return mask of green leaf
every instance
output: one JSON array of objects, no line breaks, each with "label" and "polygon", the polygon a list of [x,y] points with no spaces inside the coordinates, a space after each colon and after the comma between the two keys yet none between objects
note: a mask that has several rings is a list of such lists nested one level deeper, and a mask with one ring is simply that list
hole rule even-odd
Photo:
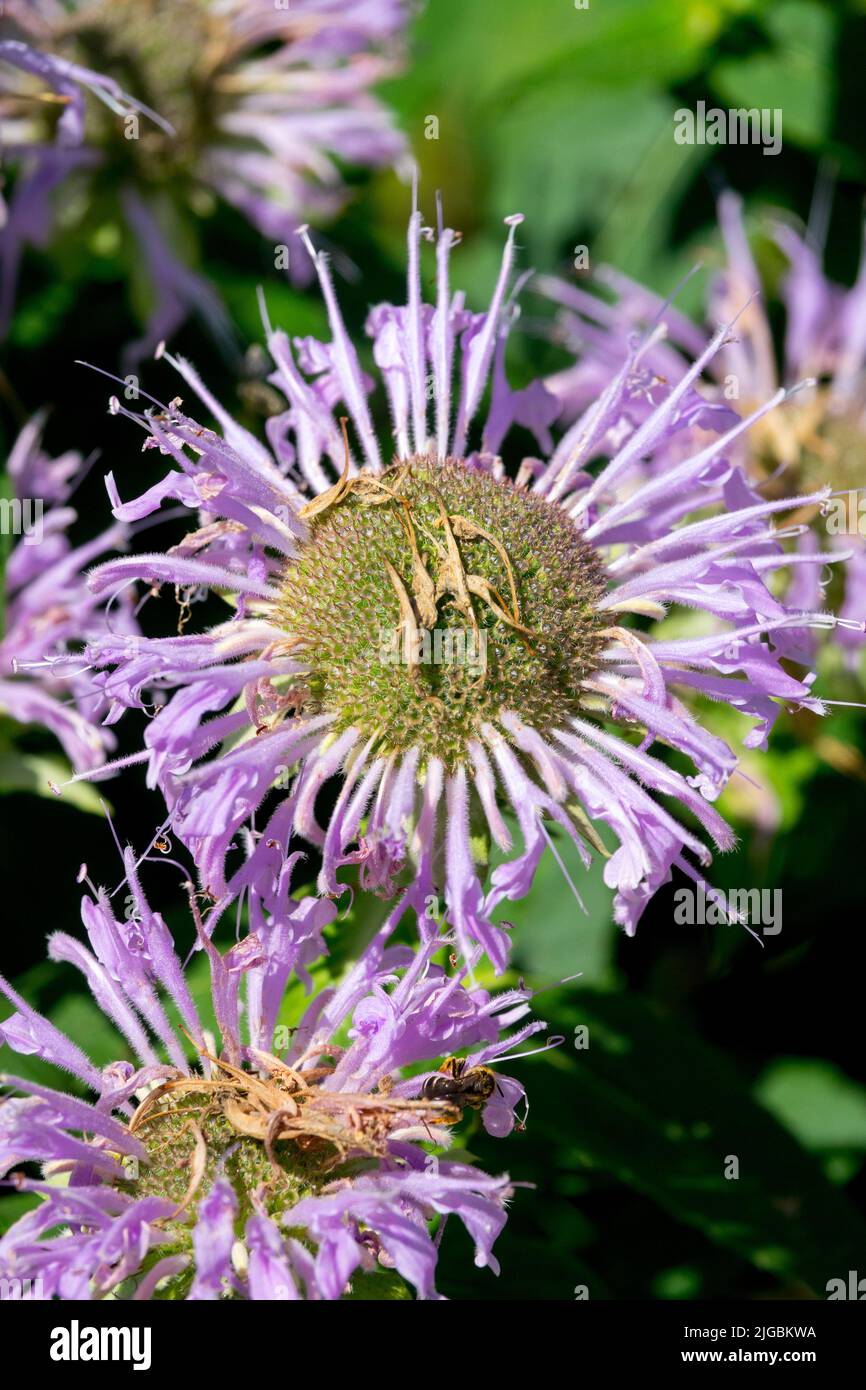
[{"label": "green leaf", "polygon": [[9,340],[13,346],[22,349],[38,348],[57,334],[66,316],[71,310],[75,295],[75,285],[54,278],[51,283],[33,291],[25,301],[20,303],[14,318]]},{"label": "green leaf", "polygon": [[[578,1137],[566,1157],[570,1165],[611,1174],[711,1240],[781,1279],[802,1281],[820,1295],[829,1279],[856,1265],[866,1247],[866,1225],[851,1204],[828,1182],[815,1162],[768,1111],[755,1101],[723,1053],[707,1045],[682,1022],[632,995],[618,997],[580,990],[573,1016],[589,1027],[588,1049],[552,1056],[563,1071],[562,1088],[582,1118]],[[725,1177],[736,1158],[740,1176]]]},{"label": "green leaf", "polygon": [[221,266],[219,277],[220,290],[233,322],[237,325],[242,342],[258,343],[263,339],[263,329],[257,290],[262,286],[269,320],[275,329],[283,329],[292,336],[327,337],[327,315],[317,296],[303,294],[292,288],[288,281],[276,277],[238,273]]},{"label": "green leaf", "polygon": [[633,86],[624,102],[621,91],[584,81],[576,94],[572,75],[564,74],[502,112],[497,123],[497,171],[493,202],[501,217],[517,210],[532,214],[521,229],[520,242],[528,246],[528,260],[551,266],[560,245],[588,224],[598,228],[591,241],[594,264],[616,257],[619,268],[641,276],[654,267],[673,215],[677,194],[692,176],[706,151],[677,146],[673,139],[673,101],[645,85]]},{"label": "green leaf", "polygon": [[[67,781],[72,775],[72,769],[62,758],[8,750],[0,750],[0,794],[16,792],[27,792],[44,797],[57,799],[49,784],[59,785]],[[81,810],[99,815],[104,815],[100,794],[95,787],[84,781],[63,787],[63,801]]]},{"label": "green leaf", "polygon": [[0,1197],[0,1235],[5,1234],[12,1224],[27,1213],[40,1205],[41,1197],[34,1193],[21,1193],[11,1192]]},{"label": "green leaf", "polygon": [[820,1152],[836,1148],[852,1148],[866,1150],[866,1088],[852,1081],[833,1065],[820,1059],[780,1058],[771,1063],[762,1074],[755,1088],[756,1097],[809,1150]]},{"label": "green leaf", "polygon": [[352,1276],[350,1291],[343,1296],[345,1301],[381,1301],[410,1300],[412,1296],[411,1290],[402,1278],[395,1272],[383,1270],[357,1273]]},{"label": "green leaf", "polygon": [[781,109],[783,113],[783,137],[807,146],[817,146],[828,137],[833,104],[835,18],[827,7],[804,0],[787,0],[767,10],[764,25],[772,44],[770,51],[719,63],[711,72],[711,80],[721,99],[732,107]]},{"label": "green leaf", "polygon": [[[471,93],[475,102],[487,102],[493,94],[506,90],[518,96],[525,86],[546,82],[558,69],[570,72],[577,91],[586,79],[628,89],[638,72],[659,83],[675,81],[690,73],[717,37],[731,12],[743,7],[720,0],[683,0],[675,7],[666,0],[592,0],[586,9],[578,9],[573,0],[527,5],[524,0],[497,0],[495,7],[485,4],[466,4],[464,0],[438,0],[420,15],[415,32],[415,50],[425,61],[414,64],[407,75],[388,89],[389,100],[398,94],[404,105],[413,91],[426,99],[431,91],[443,97],[457,89]],[[482,62],[467,62],[467,54],[483,54]]]},{"label": "green leaf", "polygon": [[[598,855],[589,870],[585,870],[573,845],[558,833],[553,836],[557,850],[587,910],[583,912],[553,854],[549,852],[543,856],[535,875],[532,892],[520,901],[503,903],[494,915],[495,920],[512,922],[515,965],[537,981],[550,982],[580,973],[584,982],[603,987],[611,985],[616,977],[612,961],[612,954],[617,935],[612,916],[613,891],[603,883],[604,860]],[[509,823],[515,843],[519,843],[519,831],[511,818]],[[503,855],[497,852],[492,862],[494,866]]]}]

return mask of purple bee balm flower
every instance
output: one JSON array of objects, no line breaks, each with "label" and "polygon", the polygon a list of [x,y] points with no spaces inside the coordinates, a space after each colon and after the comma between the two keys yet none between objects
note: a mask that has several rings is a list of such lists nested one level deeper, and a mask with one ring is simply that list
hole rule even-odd
[{"label": "purple bee balm flower", "polygon": [[[781,360],[777,357],[760,278],[746,235],[740,198],[728,192],[719,201],[719,222],[727,257],[726,269],[711,283],[707,315],[714,324],[728,320],[745,304],[734,334],[707,368],[716,385],[713,409],[747,418],[761,403],[787,387],[794,397],[788,409],[764,414],[731,452],[764,498],[790,499],[822,487],[833,493],[824,507],[811,506],[794,519],[796,530],[789,552],[788,606],[812,609],[823,606],[826,575],[814,562],[820,546],[830,543],[822,559],[840,564],[830,592],[842,620],[833,630],[833,641],[852,654],[863,649],[866,611],[866,529],[860,503],[866,480],[866,257],[850,290],[828,280],[822,268],[820,239],[812,230],[802,235],[789,220],[775,219],[773,236],[788,263],[778,291],[786,322]],[[563,405],[566,418],[576,418],[615,375],[637,325],[655,327],[631,385],[637,418],[684,376],[701,348],[704,332],[650,291],[605,267],[596,279],[612,293],[613,302],[549,276],[539,281],[539,288],[560,305],[558,335],[579,359],[546,383]],[[707,413],[684,423],[719,428]],[[818,198],[814,222],[826,223],[827,209]]]},{"label": "purple bee balm flower", "polygon": [[[681,697],[697,690],[729,703],[757,722],[745,742],[762,747],[782,702],[822,712],[809,683],[784,669],[779,659],[789,626],[823,619],[790,612],[767,585],[785,557],[773,523],[792,503],[756,497],[726,455],[750,422],[740,421],[673,465],[664,453],[701,374],[732,330],[725,325],[636,430],[623,421],[624,399],[640,348],[634,345],[617,378],[554,448],[549,429],[556,407],[540,384],[510,392],[502,364],[512,315],[507,293],[519,217],[512,216],[498,282],[487,312],[472,313],[448,282],[454,233],[441,225],[436,239],[436,303],[423,303],[419,265],[423,226],[416,210],[410,221],[407,304],[375,306],[366,324],[392,418],[391,438],[377,436],[367,398],[372,389],[341,317],[325,256],[314,256],[332,330],[328,343],[267,330],[276,384],[289,406],[268,423],[269,450],[231,419],[184,360],[173,363],[219,424],[220,433],[198,426],[178,403],[133,418],[173,467],[139,499],[123,503],[113,477],[107,481],[118,520],[147,516],[169,497],[201,513],[200,523],[171,553],[128,556],[96,567],[89,582],[101,599],[142,578],[149,585],[205,585],[226,598],[228,619],[203,633],[143,640],[133,656],[110,637],[89,647],[113,715],[171,693],[144,735],[149,782],[165,792],[172,829],[193,853],[204,889],[223,904],[247,885],[270,895],[296,833],[321,851],[320,892],[339,895],[343,866],[360,865],[363,884],[425,916],[440,894],[465,959],[480,944],[498,971],[507,963],[508,932],[491,917],[500,902],[526,894],[549,838],[545,822],[569,836],[586,865],[601,843],[595,825],[606,826],[615,845],[604,867],[619,923],[632,932],[646,902],[676,867],[695,878],[711,856],[700,831],[725,850],[733,834],[711,805],[737,765],[734,750],[699,724]],[[695,640],[653,640],[629,622],[663,614],[673,604],[700,610],[715,619],[715,632]],[[505,475],[498,447],[514,420],[533,430],[545,460],[525,459],[514,483]],[[254,857],[235,868],[236,837],[261,816]],[[692,774],[674,771],[656,754],[655,743],[684,754]],[[333,808],[323,815],[319,791],[337,776],[343,780]],[[587,468],[617,435],[626,439],[594,475]],[[356,448],[344,447],[335,411],[350,420]],[[672,799],[698,826],[690,829],[653,794]],[[821,505],[826,493],[816,491],[797,505]],[[503,862],[486,874],[491,846]]]},{"label": "purple bee balm flower", "polygon": [[[130,229],[154,289],[154,303],[144,336],[127,350],[132,364],[169,336],[193,310],[203,314],[216,334],[231,338],[225,312],[208,284],[176,256],[180,222],[191,204],[205,212],[217,195],[233,205],[278,248],[280,266],[302,281],[311,274],[308,256],[297,234],[300,224],[331,219],[347,200],[344,165],[379,167],[397,163],[407,148],[388,111],[371,95],[372,86],[397,70],[400,44],[409,16],[408,0],[292,0],[290,7],[267,0],[155,0],[144,8],[135,0],[14,0],[5,6],[0,59],[28,74],[2,101],[14,122],[4,134],[5,155],[23,162],[3,238],[3,318],[8,319],[21,252],[27,243],[45,245],[54,224],[50,196],[73,169],[92,168],[104,196],[106,171],[119,180],[118,216]],[[90,91],[112,114],[86,124],[84,93]],[[64,106],[54,133],[51,103],[31,100],[47,88]],[[134,72],[136,101],[121,90],[114,76],[125,81]]]},{"label": "purple bee balm flower", "polygon": [[80,772],[99,768],[116,745],[112,732],[102,724],[109,707],[83,653],[86,643],[110,634],[118,640],[134,641],[138,630],[127,595],[109,614],[86,585],[86,571],[96,558],[123,545],[127,527],[117,523],[98,537],[75,548],[66,534],[77,515],[66,503],[83,469],[81,456],[71,452],[53,460],[40,448],[41,418],[36,417],[21,431],[9,456],[7,470],[15,499],[0,504],[13,523],[10,528],[21,536],[10,554],[5,577],[5,633],[0,642],[0,711],[22,724],[39,724],[55,734],[74,768]]},{"label": "purple bee balm flower", "polygon": [[[189,884],[199,948],[207,952],[220,1047],[209,1041],[169,932],[143,895],[132,850],[125,851],[129,911],[120,922],[102,890],[82,901],[88,945],[62,932],[50,938],[49,955],[80,968],[95,999],[124,1040],[124,1057],[102,1070],[0,977],[0,987],[15,1009],[0,1025],[0,1042],[69,1072],[96,1096],[91,1101],[25,1078],[2,1077],[7,1096],[0,1100],[0,1172],[42,1200],[0,1238],[0,1278],[27,1278],[43,1298],[88,1299],[116,1291],[139,1298],[338,1299],[364,1277],[395,1269],[423,1298],[436,1298],[435,1269],[442,1222],[452,1213],[463,1222],[475,1245],[475,1263],[499,1271],[491,1249],[504,1224],[510,1183],[446,1156],[463,1104],[483,1109],[488,1132],[507,1135],[524,1088],[488,1065],[546,1025],[528,1019],[530,994],[522,988],[493,995],[471,984],[464,969],[448,975],[432,958],[448,941],[433,933],[416,953],[379,935],[342,982],[315,994],[293,1027],[279,1022],[285,982],[276,996],[266,941],[253,932],[223,954],[207,936]],[[454,1070],[484,1083],[481,1094],[452,1082]],[[200,1054],[191,1066],[172,1013]],[[42,1165],[36,1181],[15,1171],[24,1163]],[[428,1070],[446,1052],[451,1070]],[[435,1242],[429,1231],[432,1218],[441,1218]],[[455,1068],[454,1050],[471,1050]]]}]

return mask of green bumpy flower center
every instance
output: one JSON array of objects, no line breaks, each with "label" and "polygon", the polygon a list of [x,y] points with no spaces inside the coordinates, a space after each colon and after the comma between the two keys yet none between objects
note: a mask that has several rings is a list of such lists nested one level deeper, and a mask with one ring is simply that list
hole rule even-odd
[{"label": "green bumpy flower center", "polygon": [[[269,1215],[280,1216],[304,1197],[315,1194],[334,1177],[333,1150],[322,1144],[305,1153],[297,1144],[278,1144],[273,1148],[274,1166],[261,1139],[239,1134],[219,1105],[203,1105],[199,1097],[191,1096],[174,1103],[168,1111],[150,1120],[139,1136],[145,1143],[149,1162],[140,1165],[129,1189],[138,1197],[154,1195],[181,1206],[176,1223],[184,1227],[219,1175],[229,1180],[237,1196],[240,1225],[253,1211],[249,1195],[256,1192],[263,1194]],[[203,1142],[207,1150],[203,1171],[198,1170],[197,1148]]]},{"label": "green bumpy flower center", "polygon": [[[394,1099],[384,1079],[370,1094],[341,1096],[340,1092],[322,1090],[316,1083],[333,1069],[329,1062],[302,1075],[272,1058],[269,1073],[251,1073],[212,1058],[218,1077],[177,1075],[145,1096],[130,1126],[147,1151],[143,1163],[126,1161],[126,1175],[119,1186],[137,1199],[155,1195],[175,1208],[159,1223],[164,1240],[150,1252],[141,1273],[169,1253],[188,1253],[200,1205],[218,1180],[230,1183],[236,1200],[234,1233],[242,1241],[249,1216],[265,1212],[282,1230],[312,1250],[310,1233],[302,1226],[293,1226],[290,1214],[299,1201],[374,1168],[389,1152],[390,1133],[420,1123],[431,1139],[430,1124],[456,1123],[460,1111],[444,1103]],[[382,1269],[353,1276],[347,1295],[356,1298],[398,1298],[406,1296],[405,1284]],[[185,1297],[195,1272],[192,1264],[171,1279],[158,1296],[173,1299]]]},{"label": "green bumpy flower center", "polygon": [[101,121],[102,139],[120,155],[144,165],[151,178],[164,164],[166,173],[180,160],[201,149],[213,119],[212,77],[219,63],[225,37],[225,24],[203,0],[88,0],[78,6],[60,31],[61,50],[68,57],[116,80],[125,92],[151,107],[176,128],[175,140],[141,116],[138,139],[125,138],[119,118],[101,106],[89,113],[94,121]]},{"label": "green bumpy flower center", "polygon": [[340,730],[352,726],[378,742],[380,753],[420,748],[423,762],[436,755],[450,771],[467,759],[467,743],[478,736],[480,726],[508,710],[543,732],[582,708],[582,681],[597,668],[606,620],[597,607],[606,585],[600,560],[559,505],[455,461],[416,457],[376,475],[365,473],[308,507],[310,534],[285,574],[277,615],[295,653],[310,666],[300,698],[305,713],[332,712]]},{"label": "green bumpy flower center", "polygon": [[[363,1168],[364,1162],[335,1164],[332,1145],[313,1140],[306,1149],[297,1144],[277,1143],[270,1157],[262,1140],[239,1133],[218,1100],[204,1101],[195,1093],[172,1101],[170,1108],[151,1118],[138,1135],[145,1143],[148,1161],[130,1169],[122,1187],[136,1199],[154,1195],[176,1205],[177,1213],[160,1224],[165,1241],[148,1257],[147,1266],[171,1253],[188,1254],[198,1208],[219,1177],[231,1184],[237,1203],[235,1231],[240,1240],[249,1217],[262,1210],[302,1243],[309,1244],[305,1230],[286,1227],[283,1218],[303,1198],[319,1194],[328,1183]],[[193,1265],[171,1279],[158,1297],[170,1299],[185,1298],[195,1272]]]}]

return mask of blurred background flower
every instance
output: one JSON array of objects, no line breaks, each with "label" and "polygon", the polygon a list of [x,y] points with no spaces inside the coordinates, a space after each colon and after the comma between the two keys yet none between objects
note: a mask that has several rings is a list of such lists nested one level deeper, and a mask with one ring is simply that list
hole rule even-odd
[{"label": "blurred background flower", "polygon": [[[92,772],[102,765],[115,747],[114,735],[104,722],[110,708],[97,684],[85,653],[87,643],[109,633],[120,642],[132,639],[139,630],[132,613],[133,595],[124,593],[110,610],[86,588],[86,572],[98,557],[126,546],[127,527],[110,523],[102,533],[78,546],[72,546],[68,535],[78,516],[67,504],[92,463],[71,451],[52,460],[41,448],[43,418],[35,417],[22,429],[7,458],[6,477],[12,496],[3,500],[4,518],[11,521],[19,536],[4,568],[4,630],[0,645],[0,718],[3,724],[2,763],[7,784],[42,792],[75,772]],[[30,726],[54,735],[69,762],[26,751],[26,730]],[[72,788],[74,804],[98,810],[100,804],[91,787],[78,783]]]},{"label": "blurred background flower", "polygon": [[[0,331],[7,329],[23,247],[75,240],[125,241],[125,268],[150,304],[144,334],[126,347],[125,362],[131,367],[196,310],[210,331],[231,344],[230,325],[216,291],[194,271],[197,220],[214,214],[218,197],[233,205],[272,244],[275,263],[301,280],[310,276],[306,253],[296,234],[300,224],[331,219],[348,197],[343,167],[393,165],[406,148],[388,110],[371,95],[372,85],[396,70],[409,0],[292,0],[291,5],[262,0],[150,0],[143,6],[136,0],[11,0],[0,19],[0,108],[4,115],[5,160],[19,164],[1,239]],[[24,78],[11,84],[10,69]]]},{"label": "blurred background flower", "polygon": [[[748,238],[739,197],[728,190],[719,200],[719,220],[727,262],[708,287],[707,320],[711,326],[738,320],[727,342],[708,368],[710,400],[744,418],[787,387],[788,408],[767,413],[731,445],[730,455],[766,499],[791,498],[802,488],[823,487],[831,490],[824,504],[793,508],[785,528],[789,542],[783,585],[789,602],[813,611],[827,605],[844,620],[831,631],[854,671],[866,639],[862,617],[866,609],[866,521],[861,531],[860,491],[866,465],[866,264],[862,263],[851,289],[830,282],[821,268],[831,194],[822,186],[807,229],[796,229],[791,220],[769,219],[769,230],[785,261],[778,292],[783,313],[783,355],[777,365],[770,314]],[[702,342],[702,331],[663,299],[609,266],[602,266],[587,288],[558,277],[538,276],[535,287],[558,305],[552,336],[574,355],[574,364],[553,375],[546,384],[562,404],[562,419],[576,419],[617,375],[635,332],[653,333],[650,347],[642,354],[643,378],[635,383],[635,415],[640,419],[683,378]],[[706,412],[694,420],[691,445],[699,448],[707,422]],[[823,571],[814,561],[819,554],[827,563]]]}]

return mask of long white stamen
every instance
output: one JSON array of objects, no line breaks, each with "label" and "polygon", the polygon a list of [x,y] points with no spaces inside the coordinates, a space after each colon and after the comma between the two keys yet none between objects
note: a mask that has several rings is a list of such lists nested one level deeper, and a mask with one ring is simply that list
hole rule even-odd
[{"label": "long white stamen", "polygon": [[562,1045],[566,1040],[564,1035],[557,1035],[548,1039],[546,1043],[542,1046],[528,1050],[496,1057],[491,1059],[498,1064],[504,1062],[515,1060],[546,1052],[551,1049]]},{"label": "long white stamen", "polygon": [[588,917],[588,911],[552,839],[544,825],[543,818],[539,816],[539,827],[580,908]]}]

